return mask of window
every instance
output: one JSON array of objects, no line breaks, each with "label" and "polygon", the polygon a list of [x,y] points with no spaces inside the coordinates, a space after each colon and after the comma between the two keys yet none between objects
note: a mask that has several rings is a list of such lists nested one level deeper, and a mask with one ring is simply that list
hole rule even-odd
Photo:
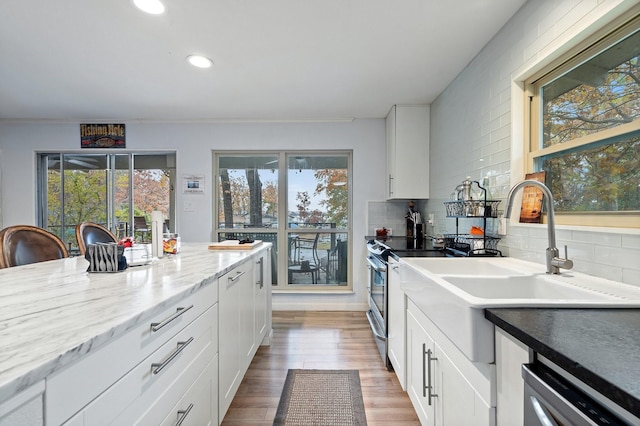
[{"label": "window", "polygon": [[104,225],[120,238],[127,236],[135,236],[137,240],[148,240],[151,234],[141,226],[136,226],[140,218],[149,223],[152,210],[160,210],[166,219],[165,224],[168,229],[174,230],[175,216],[175,206],[173,190],[175,178],[175,153],[144,154],[124,153],[115,154],[39,153],[38,157],[38,223],[40,227],[47,229],[60,237],[73,255],[78,250],[75,235],[75,228],[78,223],[89,221]]},{"label": "window", "polygon": [[351,197],[350,186],[351,152],[284,152],[228,153],[215,153],[215,174],[219,177],[214,198],[216,211],[214,227],[219,240],[249,238],[274,243],[272,266],[272,284],[283,290],[310,291],[340,289],[351,289],[349,268],[350,214]]},{"label": "window", "polygon": [[547,184],[553,193],[559,223],[605,226],[640,227],[640,119],[640,19],[636,19],[559,65],[555,63],[552,71],[528,84],[531,98],[528,171],[545,171]]}]

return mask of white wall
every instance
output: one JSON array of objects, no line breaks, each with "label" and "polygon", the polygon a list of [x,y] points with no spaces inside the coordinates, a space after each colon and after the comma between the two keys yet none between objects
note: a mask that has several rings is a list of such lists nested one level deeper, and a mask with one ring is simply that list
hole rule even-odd
[{"label": "white wall", "polygon": [[[283,149],[292,150],[353,149],[353,256],[351,260],[353,268],[354,294],[274,295],[273,309],[343,310],[365,310],[366,299],[364,255],[365,218],[367,200],[384,199],[384,174],[371,175],[371,170],[380,170],[385,165],[385,119],[367,119],[341,123],[248,123],[238,124],[206,123],[198,124],[126,123],[127,150],[137,151],[152,150],[171,150],[177,152],[177,172],[179,184],[183,174],[204,174],[207,187],[206,194],[184,194],[177,189],[177,230],[184,242],[207,242],[213,239],[212,171],[214,150],[250,150]],[[1,123],[0,128],[0,169],[4,177],[0,192],[4,226],[36,223],[36,184],[35,153],[39,151],[79,151],[79,123],[45,124],[23,123]],[[195,212],[185,212],[183,208],[185,201],[192,202]]]},{"label": "white wall", "polygon": [[[505,198],[508,187],[523,178],[522,155],[523,101],[518,83],[613,19],[638,3],[634,0],[623,1],[619,0],[530,0],[521,9],[439,97],[431,106],[430,165],[431,198],[428,203],[428,212],[436,213],[436,228],[440,233],[454,232],[454,220],[444,218],[444,202],[456,186],[468,175],[477,180],[487,175],[492,176],[494,191],[501,198]],[[574,270],[640,286],[640,233],[634,230],[598,229],[558,226],[558,246],[568,245],[570,258],[574,260]],[[511,224],[507,238],[501,240],[499,247],[508,255],[544,264],[544,250],[547,246],[546,225],[527,225]]]}]

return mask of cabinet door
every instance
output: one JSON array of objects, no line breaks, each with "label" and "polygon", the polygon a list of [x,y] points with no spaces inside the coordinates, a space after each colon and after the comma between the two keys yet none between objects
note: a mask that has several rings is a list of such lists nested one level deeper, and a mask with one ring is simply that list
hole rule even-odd
[{"label": "cabinet door", "polygon": [[41,381],[33,385],[8,399],[0,404],[0,426],[40,425],[44,424],[43,405],[43,394],[45,390],[45,382]]},{"label": "cabinet door", "polygon": [[436,344],[435,351],[439,369],[441,374],[437,377],[436,386],[441,409],[438,414],[438,425],[480,426],[487,425],[495,425],[494,409],[485,404],[465,377],[443,350]]},{"label": "cabinet door", "polygon": [[255,299],[254,289],[255,285],[253,269],[253,259],[239,266],[236,273],[242,272],[242,275],[237,275],[239,282],[236,284],[239,288],[239,316],[240,328],[239,333],[241,362],[240,360],[240,367],[242,377],[247,370],[255,351],[256,347],[255,336],[255,319],[254,315]]},{"label": "cabinet door", "polygon": [[435,393],[436,376],[438,373],[438,368],[437,361],[431,361],[432,357],[435,357],[435,344],[432,338],[421,326],[410,310],[407,310],[407,391],[422,425],[434,426],[437,412],[436,405],[438,402],[437,397],[429,397],[429,391],[433,395]]},{"label": "cabinet door", "polygon": [[237,268],[219,278],[219,406],[220,420],[224,416],[233,398],[241,380],[240,374],[240,343],[239,339],[240,329],[240,297],[239,276],[237,279]]},{"label": "cabinet door", "polygon": [[386,120],[387,128],[387,171],[388,179],[387,198],[392,199],[429,198],[429,113],[430,109],[428,105],[408,105],[404,106],[393,106]]},{"label": "cabinet door", "polygon": [[389,263],[388,286],[388,307],[387,311],[388,319],[388,335],[387,339],[388,345],[388,355],[403,390],[406,390],[405,348],[406,342],[406,322],[405,313],[406,309],[405,296],[400,287],[401,277],[400,270],[404,266],[390,258]]},{"label": "cabinet door", "polygon": [[267,292],[269,291],[271,283],[269,279],[271,275],[267,274],[270,263],[270,249],[258,256],[254,269],[255,276],[254,281],[255,330],[255,339],[256,345],[260,345],[266,334],[267,328]]}]

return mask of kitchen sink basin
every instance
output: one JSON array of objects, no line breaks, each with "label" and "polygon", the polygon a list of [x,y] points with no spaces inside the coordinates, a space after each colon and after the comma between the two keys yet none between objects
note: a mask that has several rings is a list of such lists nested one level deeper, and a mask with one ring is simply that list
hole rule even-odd
[{"label": "kitchen sink basin", "polygon": [[535,270],[530,270],[528,265],[524,265],[514,261],[510,258],[492,258],[489,262],[487,258],[473,257],[467,258],[455,257],[453,258],[438,258],[434,259],[428,258],[411,259],[410,265],[416,269],[426,269],[427,272],[438,275],[480,276],[506,276],[527,275],[535,272]]},{"label": "kitchen sink basin", "polygon": [[473,297],[478,298],[478,303],[486,303],[487,298],[498,301],[505,299],[519,299],[547,301],[555,303],[561,303],[565,301],[574,301],[611,300],[620,300],[621,297],[562,282],[544,274],[542,275],[532,275],[505,277],[478,277],[442,276],[444,280]]},{"label": "kitchen sink basin", "polygon": [[420,274],[418,280],[413,273],[411,281],[401,282],[401,287],[406,294],[449,338],[471,361],[490,363],[494,361],[494,325],[484,318],[484,308],[517,307],[548,307],[577,308],[594,307],[607,308],[640,307],[640,288],[575,272],[553,275],[546,274],[544,265],[511,258],[410,258],[402,261]]}]

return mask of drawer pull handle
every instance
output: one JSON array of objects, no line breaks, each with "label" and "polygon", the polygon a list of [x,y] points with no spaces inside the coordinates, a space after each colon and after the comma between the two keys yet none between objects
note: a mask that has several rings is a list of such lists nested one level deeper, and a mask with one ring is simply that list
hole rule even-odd
[{"label": "drawer pull handle", "polygon": [[241,271],[243,272],[238,271],[234,277],[229,277],[228,280],[232,282],[234,282],[240,278],[240,277],[246,273],[246,271]]},{"label": "drawer pull handle", "polygon": [[178,420],[176,424],[176,426],[181,426],[181,425],[188,415],[194,406],[193,403],[190,403],[186,410],[180,410],[177,412],[178,416]]},{"label": "drawer pull handle", "polygon": [[187,345],[193,341],[193,337],[190,337],[187,341],[181,342],[177,342],[177,347],[163,362],[159,363],[152,363],[151,365],[152,371],[154,375],[159,373],[178,355],[185,349]]},{"label": "drawer pull handle", "polygon": [[171,322],[179,317],[194,306],[195,305],[191,305],[187,307],[178,307],[175,313],[166,319],[161,322],[157,323],[151,323],[151,332],[155,332],[159,330],[170,323]]}]

